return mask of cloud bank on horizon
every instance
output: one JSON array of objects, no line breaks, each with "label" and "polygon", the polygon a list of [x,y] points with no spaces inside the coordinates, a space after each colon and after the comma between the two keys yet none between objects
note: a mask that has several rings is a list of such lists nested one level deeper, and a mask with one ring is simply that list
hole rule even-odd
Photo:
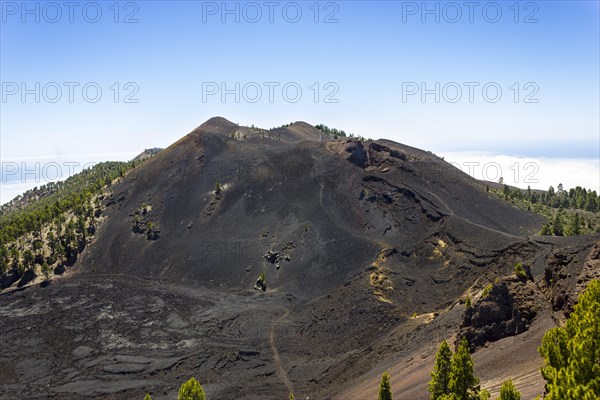
[{"label": "cloud bank on horizon", "polygon": [[[552,185],[555,189],[560,182],[567,189],[579,186],[600,192],[600,160],[591,158],[543,158],[521,157],[483,152],[468,151],[466,152],[444,152],[436,153],[452,165],[475,179],[496,182],[502,177],[505,184],[525,189],[529,186],[533,189],[546,190]],[[0,205],[6,203],[26,191],[54,181],[63,180],[80,171],[102,161],[126,161],[132,159],[136,154],[120,153],[108,158],[99,155],[89,156],[76,161],[59,158],[50,158],[39,160],[13,160],[2,163],[2,174],[0,182]]]},{"label": "cloud bank on horizon", "polygon": [[475,179],[496,182],[502,177],[505,184],[522,188],[532,187],[531,189],[547,190],[552,185],[555,189],[561,182],[566,190],[578,186],[600,192],[600,160],[591,158],[536,158],[518,157],[511,155],[494,154],[485,152],[442,152],[437,155],[444,157],[446,161],[450,163]]}]

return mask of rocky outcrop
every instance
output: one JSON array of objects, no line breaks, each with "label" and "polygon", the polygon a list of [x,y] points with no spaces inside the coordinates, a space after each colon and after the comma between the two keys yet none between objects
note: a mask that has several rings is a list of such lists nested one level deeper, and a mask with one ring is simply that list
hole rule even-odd
[{"label": "rocky outcrop", "polygon": [[531,281],[522,281],[515,277],[505,277],[491,287],[486,295],[473,305],[466,309],[461,327],[461,336],[466,337],[472,347],[476,348],[484,345],[488,342],[493,342],[508,336],[513,336],[526,331],[543,305],[535,299],[541,299],[541,294],[538,287]]},{"label": "rocky outcrop", "polygon": [[578,294],[582,292],[592,280],[596,279],[600,279],[600,242],[596,242],[592,248],[586,259],[583,267],[581,271],[577,277],[575,293]]},{"label": "rocky outcrop", "polygon": [[148,240],[157,240],[160,236],[161,230],[154,218],[149,214],[152,209],[152,206],[143,202],[130,214],[132,227],[132,232],[145,235]]},{"label": "rocky outcrop", "polygon": [[289,262],[291,258],[289,254],[284,254],[284,252],[289,252],[295,248],[294,242],[288,242],[283,246],[281,251],[267,250],[263,257],[267,262],[275,265],[276,269],[280,269],[280,264],[282,260]]},{"label": "rocky outcrop", "polygon": [[543,285],[546,296],[554,311],[562,311],[567,317],[572,310],[577,300],[578,295],[585,289],[591,280],[596,279],[600,279],[600,242],[595,242],[591,247],[587,256],[584,260],[565,250],[554,251],[550,256],[544,272],[544,276]]},{"label": "rocky outcrop", "polygon": [[[372,168],[381,169],[381,172],[387,172],[386,168],[396,166],[400,166],[400,161],[407,161],[407,156],[403,153],[390,147],[374,142],[365,142],[349,139],[342,142],[332,142],[328,147],[333,151],[345,159],[359,167],[364,169],[368,169]],[[415,171],[411,167],[409,171]]]},{"label": "rocky outcrop", "polygon": [[364,147],[362,143],[358,142],[350,141],[344,146],[344,150],[348,153],[347,160],[356,165],[364,169],[369,163],[368,157]]},{"label": "rocky outcrop", "polygon": [[263,257],[266,261],[271,263],[274,264],[278,263],[280,259],[280,254],[278,251],[274,251],[268,250],[267,251]]},{"label": "rocky outcrop", "polygon": [[551,304],[554,311],[563,311],[567,313],[571,310],[574,303],[572,292],[571,280],[572,276],[569,266],[573,259],[573,255],[563,251],[557,251],[550,255],[544,274],[544,285],[546,289],[546,294]]}]

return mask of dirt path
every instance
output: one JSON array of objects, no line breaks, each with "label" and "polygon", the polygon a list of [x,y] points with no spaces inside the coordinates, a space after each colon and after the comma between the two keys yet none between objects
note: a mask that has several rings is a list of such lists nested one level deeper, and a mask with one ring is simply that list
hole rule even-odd
[{"label": "dirt path", "polygon": [[272,322],[270,327],[269,340],[270,346],[273,353],[273,357],[276,367],[277,373],[288,390],[289,393],[293,393],[293,389],[292,385],[282,364],[275,342],[275,334],[274,332],[275,326],[289,315],[289,310],[286,309],[284,314],[283,314]]},{"label": "dirt path", "polygon": [[[448,211],[450,216],[454,216],[459,218],[465,221],[470,224],[490,231],[506,236],[519,239],[527,239],[526,237],[515,235],[489,227],[476,223],[462,216],[457,215],[443,200],[436,195],[430,191],[427,191],[427,193],[438,200]],[[410,188],[413,190],[415,189]]]}]

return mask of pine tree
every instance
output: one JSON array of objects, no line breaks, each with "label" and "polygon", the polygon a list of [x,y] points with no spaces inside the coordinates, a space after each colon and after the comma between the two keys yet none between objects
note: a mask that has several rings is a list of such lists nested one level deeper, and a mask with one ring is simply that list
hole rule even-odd
[{"label": "pine tree", "polygon": [[600,398],[600,280],[594,280],[580,296],[564,327],[553,328],[544,335],[541,346],[538,350],[544,360],[545,364],[541,371],[546,383],[546,400],[591,400]]},{"label": "pine tree", "polygon": [[479,379],[475,377],[473,371],[474,367],[469,350],[466,338],[463,339],[452,358],[451,373],[450,372],[449,388],[450,392],[455,395],[456,400],[470,400],[472,395],[476,395],[479,391]]},{"label": "pine tree", "polygon": [[[434,369],[431,373],[431,380],[429,383],[429,389],[431,400],[439,400],[444,394],[450,394],[449,386],[452,361],[452,352],[446,340],[443,340],[436,355],[436,361]],[[466,300],[470,301],[470,297]]]},{"label": "pine tree", "polygon": [[23,263],[26,269],[34,268],[33,267],[35,257],[32,251],[28,249],[23,252]]},{"label": "pine tree", "polygon": [[9,254],[8,250],[5,245],[1,245],[3,246],[0,246],[0,274],[3,274],[8,268],[8,264],[9,260],[8,256]]},{"label": "pine tree", "polygon": [[205,400],[206,398],[205,392],[199,382],[193,377],[188,380],[188,381],[181,385],[178,395],[178,400]]},{"label": "pine tree", "polygon": [[597,211],[596,204],[596,196],[595,192],[590,191],[589,193],[588,191],[587,199],[585,207],[586,210],[593,212]]},{"label": "pine tree", "polygon": [[378,400],[392,400],[393,396],[391,388],[390,379],[390,377],[386,370],[382,376],[379,392]]},{"label": "pine tree", "polygon": [[580,235],[581,233],[581,219],[578,213],[575,213],[575,215],[571,224],[570,230],[570,234],[573,235]]},{"label": "pine tree", "polygon": [[50,278],[52,271],[51,267],[50,267],[46,261],[44,261],[41,267],[41,270],[44,276],[46,282],[47,282],[51,279]]},{"label": "pine tree", "polygon": [[552,233],[556,236],[563,236],[563,229],[561,220],[560,216],[560,212],[557,212],[553,221],[552,228]]},{"label": "pine tree", "polygon": [[512,382],[513,381],[509,379],[503,383],[500,389],[500,396],[497,400],[520,400],[521,398],[520,392],[518,391]]},{"label": "pine tree", "polygon": [[21,254],[17,247],[13,246],[10,250],[9,252],[11,260],[12,267],[18,270],[18,267],[20,263]]},{"label": "pine tree", "polygon": [[18,276],[23,276],[26,270],[24,264],[20,261],[18,261],[16,267],[15,266]]}]

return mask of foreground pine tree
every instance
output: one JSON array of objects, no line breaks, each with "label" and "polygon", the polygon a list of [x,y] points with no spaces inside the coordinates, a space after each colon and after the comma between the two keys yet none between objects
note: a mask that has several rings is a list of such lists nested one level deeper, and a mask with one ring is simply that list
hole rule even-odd
[{"label": "foreground pine tree", "polygon": [[198,381],[193,377],[192,377],[180,387],[178,395],[178,400],[205,400],[206,398],[205,393],[202,387]]},{"label": "foreground pine tree", "polygon": [[378,400],[392,400],[392,396],[393,398],[391,387],[389,373],[388,375],[387,371],[383,373],[380,385]]},{"label": "foreground pine tree", "polygon": [[442,396],[450,394],[449,386],[451,370],[452,356],[451,350],[446,340],[443,340],[436,355],[436,361],[434,369],[431,373],[431,380],[429,383],[429,390],[432,400],[440,400]]},{"label": "foreground pine tree", "polygon": [[449,391],[453,394],[455,399],[460,400],[470,400],[478,394],[479,390],[479,379],[474,376],[474,365],[469,351],[467,339],[463,338],[452,358],[451,373],[449,383]]},{"label": "foreground pine tree", "polygon": [[580,296],[564,327],[553,328],[544,335],[541,346],[538,350],[544,360],[545,364],[541,371],[546,383],[545,389],[546,393],[545,400],[591,400],[600,399],[600,280],[594,280]]},{"label": "foreground pine tree", "polygon": [[518,391],[512,382],[513,381],[509,379],[508,381],[503,382],[503,383],[500,389],[500,396],[497,400],[520,400],[521,398],[520,392]]}]

